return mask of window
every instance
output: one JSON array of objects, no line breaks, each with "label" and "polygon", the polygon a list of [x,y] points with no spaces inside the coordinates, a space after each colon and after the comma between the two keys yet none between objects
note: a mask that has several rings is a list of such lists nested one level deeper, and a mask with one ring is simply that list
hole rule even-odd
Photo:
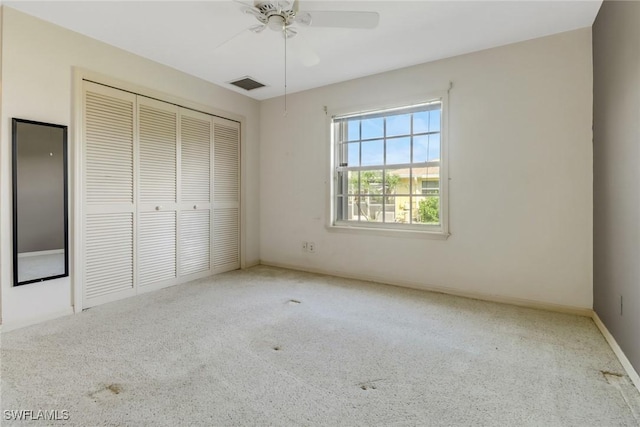
[{"label": "window", "polygon": [[333,116],[332,121],[334,176],[332,192],[332,227],[357,227],[379,229],[411,229],[418,231],[446,233],[442,200],[445,194],[441,185],[445,180],[443,168],[443,110],[444,97],[419,104],[396,108]]}]

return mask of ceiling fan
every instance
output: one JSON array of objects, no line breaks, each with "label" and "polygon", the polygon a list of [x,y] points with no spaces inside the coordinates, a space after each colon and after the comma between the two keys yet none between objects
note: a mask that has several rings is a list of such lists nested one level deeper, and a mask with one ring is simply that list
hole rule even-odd
[{"label": "ceiling fan", "polygon": [[[233,0],[242,5],[242,11],[255,17],[258,22],[247,29],[254,33],[260,33],[268,28],[273,31],[281,33],[284,39],[284,86],[285,116],[286,114],[287,77],[287,40],[299,34],[297,25],[305,27],[323,27],[357,29],[372,29],[377,27],[379,22],[379,13],[369,11],[300,11],[300,0],[255,0],[252,4],[239,0]],[[298,43],[296,50],[296,55],[302,64],[306,66],[316,65],[319,61],[317,54],[303,43]],[[221,47],[239,34],[221,43]]]},{"label": "ceiling fan", "polygon": [[299,24],[303,26],[344,28],[359,29],[371,29],[377,27],[380,15],[376,12],[356,11],[299,11],[299,0],[287,1],[275,1],[255,0],[252,7],[245,3],[244,12],[253,15],[260,23],[249,28],[252,32],[259,33],[268,28],[272,30],[281,32],[285,38],[294,37],[298,31],[294,24]]},{"label": "ceiling fan", "polygon": [[[219,44],[214,50],[217,50],[248,30],[254,33],[260,33],[268,28],[276,32],[280,32],[286,41],[298,34],[299,27],[318,27],[360,29],[372,29],[378,27],[379,17],[378,12],[360,11],[300,11],[300,0],[255,0],[252,4],[241,0],[233,0],[242,5],[241,11],[256,18],[258,24],[253,25]],[[294,48],[295,55],[302,64],[308,67],[315,65],[319,62],[319,56],[302,40],[298,40]]]}]

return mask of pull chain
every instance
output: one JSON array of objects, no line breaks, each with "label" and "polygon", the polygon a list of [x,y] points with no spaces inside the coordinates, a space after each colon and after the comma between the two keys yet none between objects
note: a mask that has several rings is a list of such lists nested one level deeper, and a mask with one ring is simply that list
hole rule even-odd
[{"label": "pull chain", "polygon": [[286,118],[287,114],[287,30],[286,25],[283,25],[284,45],[284,114],[283,114]]}]

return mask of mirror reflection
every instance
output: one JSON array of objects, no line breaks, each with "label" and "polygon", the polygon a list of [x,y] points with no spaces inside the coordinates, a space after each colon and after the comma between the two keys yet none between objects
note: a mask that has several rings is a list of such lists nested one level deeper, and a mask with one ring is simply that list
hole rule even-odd
[{"label": "mirror reflection", "polygon": [[67,126],[56,125],[13,118],[13,211],[14,225],[13,229],[14,251],[14,286],[68,276],[67,190],[67,155],[66,150]]}]

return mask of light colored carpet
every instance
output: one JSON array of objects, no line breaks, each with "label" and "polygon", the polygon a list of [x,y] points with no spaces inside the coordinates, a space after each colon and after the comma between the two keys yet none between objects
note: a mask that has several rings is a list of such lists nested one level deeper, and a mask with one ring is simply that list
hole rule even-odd
[{"label": "light colored carpet", "polygon": [[[82,313],[2,335],[2,410],[68,410],[69,421],[49,424],[164,426],[201,425],[332,425],[628,426],[638,425],[632,407],[640,400],[609,347],[590,319],[350,280],[266,267],[228,273],[94,308]],[[29,425],[4,421],[3,425]],[[33,425],[48,425],[40,420]]]}]

